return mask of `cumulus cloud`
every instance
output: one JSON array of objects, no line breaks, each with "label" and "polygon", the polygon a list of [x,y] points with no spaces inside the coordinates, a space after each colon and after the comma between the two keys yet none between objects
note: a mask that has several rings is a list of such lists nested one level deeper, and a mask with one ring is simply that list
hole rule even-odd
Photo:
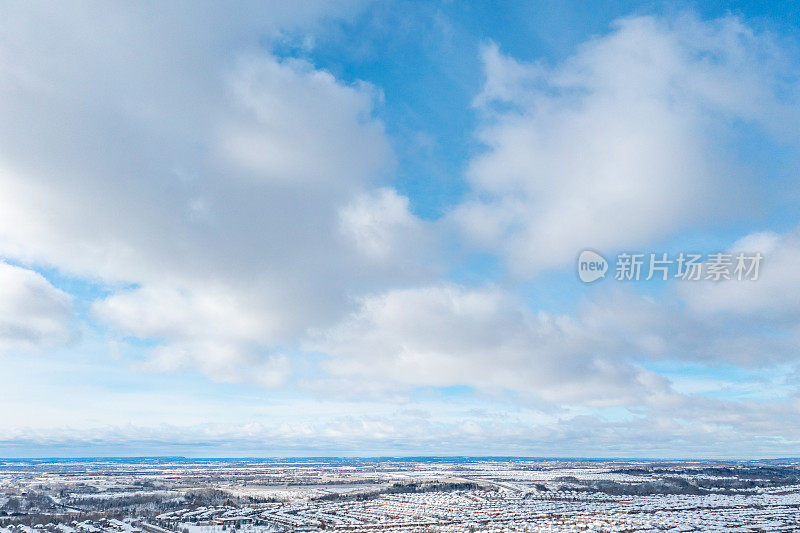
[{"label": "cumulus cloud", "polygon": [[[777,323],[758,322],[732,309],[714,312],[697,309],[692,302],[700,300],[712,281],[687,282],[673,290],[667,290],[657,298],[624,291],[613,291],[583,304],[578,315],[590,335],[597,340],[597,345],[605,354],[623,354],[637,361],[679,361],[713,365],[731,364],[747,367],[767,367],[796,360],[800,340],[795,333]],[[773,334],[783,329],[780,335]]]},{"label": "cumulus cloud", "polygon": [[437,224],[420,220],[412,213],[409,199],[390,188],[380,188],[371,192],[360,194],[338,211],[338,229],[345,246],[352,251],[374,272],[384,271],[391,277],[392,273],[403,272],[406,279],[418,281],[442,274],[442,253],[436,249],[441,242],[441,235]]},{"label": "cumulus cloud", "polygon": [[[747,309],[739,290],[749,293],[758,282],[688,282],[664,291],[658,298],[612,287],[594,293],[568,314],[533,311],[520,298],[498,287],[477,289],[451,284],[388,291],[363,298],[359,310],[333,328],[317,331],[305,347],[332,356],[322,365],[335,379],[324,382],[324,388],[377,398],[376,390],[398,394],[419,387],[467,386],[482,390],[510,390],[529,406],[600,406],[619,405],[627,407],[669,405],[678,397],[669,380],[648,368],[658,363],[716,368],[732,365],[753,370],[796,364],[800,347],[800,330],[791,300],[794,288],[783,283],[789,264],[775,264],[764,272],[767,293],[774,282],[787,293],[771,300],[773,305]],[[778,280],[769,280],[770,272],[778,273]],[[733,385],[722,378],[720,386]]]},{"label": "cumulus cloud", "polygon": [[737,144],[735,124],[746,124],[770,142],[795,142],[790,125],[798,119],[797,81],[785,73],[791,59],[770,35],[755,32],[734,17],[705,22],[687,16],[676,19],[630,18],[617,21],[611,34],[587,42],[559,65],[525,64],[503,55],[494,43],[483,47],[486,84],[474,103],[486,120],[477,137],[486,149],[472,160],[467,174],[473,196],[453,211],[453,219],[477,245],[503,254],[513,272],[527,277],[545,269],[564,266],[586,247],[610,250],[641,246],[687,227],[725,220],[745,200],[757,211],[759,198],[746,182],[756,169],[749,167]]},{"label": "cumulus cloud", "polygon": [[[782,234],[771,232],[756,232],[740,238],[728,248],[713,251],[729,255],[731,276],[720,280],[704,279],[708,274],[708,263],[704,263],[701,279],[693,281],[676,281],[656,296],[641,295],[629,290],[601,291],[582,304],[578,313],[585,334],[594,336],[603,354],[620,353],[638,360],[658,360],[687,361],[708,365],[732,365],[751,368],[764,368],[796,364],[800,350],[800,315],[796,304],[800,299],[800,276],[796,267],[800,258],[800,233],[795,229]],[[739,253],[745,256],[745,268],[752,267],[752,258],[760,254],[756,279],[738,279],[734,271]]]},{"label": "cumulus cloud", "polygon": [[335,356],[324,366],[331,374],[369,381],[375,380],[407,386],[462,386],[519,391],[553,402],[599,405],[635,404],[650,394],[667,390],[668,384],[655,374],[629,363],[621,350],[613,352],[614,343],[624,343],[617,336],[603,336],[603,331],[587,321],[566,316],[532,312],[518,299],[499,289],[476,290],[452,285],[390,291],[362,299],[360,310],[336,327],[320,333],[308,347]]},{"label": "cumulus cloud", "polygon": [[232,383],[245,383],[261,387],[275,388],[284,386],[291,375],[291,363],[286,355],[279,353],[265,353],[252,343],[240,342],[224,342],[202,339],[195,341],[172,341],[168,344],[156,347],[141,367],[144,371],[171,372],[185,368],[197,368],[213,381]]},{"label": "cumulus cloud", "polygon": [[795,229],[782,234],[771,232],[755,232],[739,239],[726,250],[718,250],[730,257],[732,270],[740,253],[749,259],[760,253],[757,279],[739,279],[734,275],[729,279],[678,282],[658,300],[630,296],[610,302],[596,302],[597,314],[612,314],[619,317],[610,333],[640,340],[640,356],[667,359],[679,359],[715,364],[731,364],[748,367],[767,367],[783,364],[797,364],[800,348],[800,315],[796,304],[800,299],[800,276],[796,267],[800,258],[800,233]]},{"label": "cumulus cloud", "polygon": [[796,229],[783,234],[772,232],[756,232],[745,236],[735,242],[727,251],[735,266],[737,254],[742,253],[751,258],[757,253],[762,255],[757,280],[722,279],[714,283],[707,283],[682,291],[682,296],[696,313],[708,315],[746,316],[750,321],[770,322],[774,327],[800,323],[800,310],[797,305],[800,299],[800,230]]},{"label": "cumulus cloud", "polygon": [[[109,284],[115,292],[92,306],[93,316],[124,335],[156,339],[162,347],[153,353],[156,369],[194,365],[218,377],[224,362],[260,361],[282,377],[286,366],[274,352],[275,345],[293,342],[309,326],[325,324],[338,316],[355,294],[424,276],[426,269],[408,269],[390,259],[404,256],[397,248],[414,241],[402,233],[419,233],[421,224],[408,210],[408,200],[384,185],[395,159],[381,122],[373,116],[381,92],[365,83],[348,84],[300,59],[280,59],[264,47],[284,31],[300,31],[327,17],[346,16],[354,10],[349,4],[310,3],[290,8],[279,2],[227,10],[212,3],[196,6],[172,5],[153,18],[143,6],[114,5],[91,10],[42,3],[27,6],[17,14],[29,22],[0,27],[0,246],[0,255],[55,267],[66,274]],[[227,381],[245,373],[239,370],[221,378]]]},{"label": "cumulus cloud", "polygon": [[34,271],[0,261],[0,353],[12,353],[27,352],[64,346],[76,338],[75,319],[70,296],[54,287],[42,276]]}]

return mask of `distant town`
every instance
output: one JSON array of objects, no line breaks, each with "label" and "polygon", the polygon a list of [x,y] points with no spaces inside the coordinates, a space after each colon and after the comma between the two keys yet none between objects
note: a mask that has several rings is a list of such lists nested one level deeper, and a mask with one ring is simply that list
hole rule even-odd
[{"label": "distant town", "polygon": [[44,460],[0,460],[0,533],[249,533],[327,531],[367,532],[372,531],[422,532],[581,531],[612,532],[651,531],[703,531],[772,532],[800,530],[800,460],[731,462],[705,461],[589,461],[481,458],[397,459],[193,460],[163,457],[155,459]]}]

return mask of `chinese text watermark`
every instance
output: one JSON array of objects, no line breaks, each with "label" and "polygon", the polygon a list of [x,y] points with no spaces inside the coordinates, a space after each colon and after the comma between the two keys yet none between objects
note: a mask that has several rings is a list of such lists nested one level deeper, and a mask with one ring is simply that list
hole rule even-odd
[{"label": "chinese text watermark", "polygon": [[[750,253],[740,252],[733,253],[725,252],[718,252],[707,254],[680,252],[676,254],[660,253],[642,253],[622,252],[617,255],[613,271],[613,279],[620,281],[647,281],[655,279],[665,281],[672,279],[687,281],[707,280],[712,281],[732,280],[739,281],[756,281],[759,277],[763,255],[759,252]],[[583,250],[578,257],[577,267],[579,279],[587,284],[606,277],[606,273],[610,268],[608,261],[600,254],[592,250]]]}]

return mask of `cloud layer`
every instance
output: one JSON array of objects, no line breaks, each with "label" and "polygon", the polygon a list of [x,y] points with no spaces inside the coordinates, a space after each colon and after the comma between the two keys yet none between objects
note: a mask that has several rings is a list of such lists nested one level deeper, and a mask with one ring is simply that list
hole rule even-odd
[{"label": "cloud layer", "polygon": [[[178,381],[197,374],[222,397],[198,410],[170,411],[176,419],[205,420],[209,405],[224,406],[204,425],[163,419],[164,428],[124,426],[109,412],[71,428],[0,426],[0,450],[44,441],[85,447],[87,433],[98,432],[107,443],[176,443],[253,450],[268,440],[284,451],[306,438],[311,450],[392,449],[541,454],[554,447],[573,453],[703,451],[724,442],[753,452],[790,449],[800,438],[786,423],[798,415],[797,390],[788,373],[798,371],[800,238],[796,230],[750,230],[775,207],[768,187],[788,185],[748,145],[797,155],[798,85],[794,52],[778,36],[754,30],[735,16],[706,22],[693,16],[624,18],[556,63],[518,61],[485,39],[477,61],[485,74],[473,101],[480,150],[465,159],[464,196],[449,198],[441,220],[424,220],[414,213],[423,191],[401,187],[395,143],[403,141],[381,108],[394,89],[348,78],[347,69],[323,69],[303,53],[278,53],[279,44],[300,39],[309,50],[322,25],[334,26],[367,8],[356,3],[248,4],[234,12],[212,3],[173,3],[154,18],[145,5],[95,4],[91,10],[39,3],[8,6],[10,24],[0,24],[0,258],[0,336],[0,349],[14,365],[34,352],[62,371],[86,357],[83,344],[67,362],[54,359],[84,331],[93,343],[116,346],[114,364],[140,377],[150,412],[158,409],[148,383],[163,372]],[[649,248],[689,234],[724,248],[765,254],[759,281],[611,288],[562,283],[580,249]],[[698,393],[697,368],[719,373],[720,387]],[[226,426],[228,400],[241,401],[243,416]],[[260,400],[287,397],[279,409],[259,411]],[[451,401],[486,405],[438,414]],[[774,384],[774,391],[754,399],[751,389]],[[536,297],[551,292],[558,311]],[[781,228],[797,226],[788,216]]]}]

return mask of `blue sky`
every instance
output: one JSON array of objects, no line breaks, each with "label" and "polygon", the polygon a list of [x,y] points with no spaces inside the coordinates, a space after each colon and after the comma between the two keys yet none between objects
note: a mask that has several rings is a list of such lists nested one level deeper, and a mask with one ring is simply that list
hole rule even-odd
[{"label": "blue sky", "polygon": [[[0,368],[7,384],[0,391],[0,456],[173,455],[202,456],[347,455],[493,455],[623,457],[772,457],[798,454],[800,314],[800,234],[798,230],[799,9],[790,2],[350,2],[210,4],[58,5],[7,2],[0,37]],[[615,281],[615,257],[620,253],[761,253],[764,258],[757,281]],[[597,250],[610,262],[607,278],[585,285],[576,275],[576,258],[583,249]]]}]

